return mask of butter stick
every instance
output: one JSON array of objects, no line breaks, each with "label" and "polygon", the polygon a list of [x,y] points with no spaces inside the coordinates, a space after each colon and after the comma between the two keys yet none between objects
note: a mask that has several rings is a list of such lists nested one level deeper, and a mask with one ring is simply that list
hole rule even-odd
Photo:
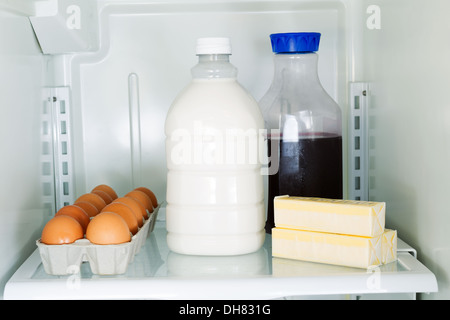
[{"label": "butter stick", "polygon": [[382,264],[382,235],[374,237],[365,237],[337,234],[277,228],[272,228],[272,256],[276,257],[337,265],[360,268],[367,268],[377,266]]},{"label": "butter stick", "polygon": [[397,231],[395,230],[385,229],[385,230],[382,236],[382,262],[383,264],[387,264],[389,263],[397,260]]},{"label": "butter stick", "polygon": [[284,196],[279,196],[274,199],[275,227],[294,229],[353,235],[372,237],[380,235],[384,232],[385,220],[385,202],[375,202],[348,200],[339,200],[319,198],[298,197]]}]

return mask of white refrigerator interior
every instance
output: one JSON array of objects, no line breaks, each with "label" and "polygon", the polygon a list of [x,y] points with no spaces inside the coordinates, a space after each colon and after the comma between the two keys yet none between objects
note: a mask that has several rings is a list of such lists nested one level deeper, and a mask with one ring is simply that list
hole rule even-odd
[{"label": "white refrigerator interior", "polygon": [[[197,288],[192,298],[216,298],[351,297],[371,298],[388,295],[403,298],[442,299],[450,299],[450,239],[447,195],[450,189],[450,173],[446,166],[450,159],[450,98],[447,93],[450,83],[448,1],[403,0],[255,1],[176,1],[64,0],[16,1],[0,0],[0,78],[1,116],[0,249],[0,291],[4,298],[78,298],[88,293],[95,298],[190,298],[179,283],[188,283]],[[141,184],[150,187],[161,200],[165,199],[166,177],[164,123],[167,111],[176,95],[191,80],[190,69],[196,62],[195,41],[200,36],[226,36],[231,38],[233,49],[231,61],[239,70],[238,80],[259,101],[272,82],[273,60],[269,37],[272,32],[316,31],[322,34],[319,50],[319,77],[325,89],[341,107],[344,121],[344,197],[386,202],[386,227],[399,231],[399,259],[394,268],[383,268],[373,273],[301,263],[285,264],[271,257],[269,240],[258,253],[239,259],[186,259],[170,252],[164,243],[165,227],[163,207],[155,229],[125,276],[103,278],[92,274],[83,266],[74,288],[68,277],[48,276],[42,269],[36,243],[45,224],[59,208],[101,183],[110,184],[120,195]],[[240,293],[233,291],[234,281],[226,282],[232,270],[239,270],[236,279],[243,277],[246,289]],[[194,274],[203,267],[216,273]],[[359,157],[360,165],[355,169],[355,157]],[[203,297],[200,292],[216,292]],[[360,148],[354,150],[357,136]]]}]

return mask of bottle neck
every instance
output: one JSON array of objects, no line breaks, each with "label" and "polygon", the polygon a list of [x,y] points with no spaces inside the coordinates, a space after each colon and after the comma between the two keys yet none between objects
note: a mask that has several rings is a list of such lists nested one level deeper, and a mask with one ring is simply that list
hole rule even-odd
[{"label": "bottle neck", "polygon": [[230,54],[202,54],[197,56],[199,57],[198,62],[191,70],[192,77],[195,79],[205,79],[226,78],[230,78],[235,79],[237,76],[237,70],[230,62],[229,58]]},{"label": "bottle neck", "polygon": [[284,54],[276,54],[274,57],[275,72],[274,73],[274,82],[281,83],[290,83],[296,86],[304,84],[320,83],[318,76],[318,55],[312,52],[310,53]]}]

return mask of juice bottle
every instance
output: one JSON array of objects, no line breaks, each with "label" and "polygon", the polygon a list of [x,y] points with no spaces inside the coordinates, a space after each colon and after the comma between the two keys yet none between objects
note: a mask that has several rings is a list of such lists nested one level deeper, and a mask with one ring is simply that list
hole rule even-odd
[{"label": "juice bottle", "polygon": [[320,33],[305,33],[301,32],[274,34],[270,35],[274,58],[275,71],[271,86],[259,103],[264,116],[267,135],[269,157],[268,184],[268,207],[265,231],[269,234],[274,226],[273,197],[280,195],[303,196],[341,199],[342,195],[342,127],[341,112],[339,107],[323,88],[319,79],[317,69]]}]

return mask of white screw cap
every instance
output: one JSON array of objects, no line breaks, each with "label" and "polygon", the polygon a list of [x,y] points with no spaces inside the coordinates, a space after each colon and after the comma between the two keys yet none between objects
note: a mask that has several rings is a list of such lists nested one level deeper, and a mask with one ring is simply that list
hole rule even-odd
[{"label": "white screw cap", "polygon": [[229,38],[223,37],[210,37],[206,38],[201,38],[197,39],[196,52],[197,55],[204,54],[231,54],[231,42]]}]

